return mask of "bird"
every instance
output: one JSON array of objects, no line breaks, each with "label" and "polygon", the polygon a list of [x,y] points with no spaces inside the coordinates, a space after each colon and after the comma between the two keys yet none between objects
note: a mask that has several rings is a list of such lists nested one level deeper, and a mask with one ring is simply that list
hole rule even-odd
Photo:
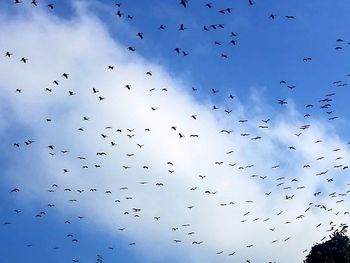
[{"label": "bird", "polygon": [[231,45],[236,45],[237,40],[232,39],[232,41],[231,39],[229,43],[233,44]]},{"label": "bird", "polygon": [[123,15],[119,9],[115,14],[117,16],[121,18]]},{"label": "bird", "polygon": [[287,103],[286,99],[279,99],[278,102],[278,104],[283,105],[287,104]]},{"label": "bird", "polygon": [[177,47],[173,50],[176,51],[179,55],[181,51],[181,49]]},{"label": "bird", "polygon": [[143,39],[144,38],[143,33],[139,32],[138,31],[137,36],[141,39]]},{"label": "bird", "polygon": [[181,5],[186,8],[188,3],[188,0],[182,0],[180,1],[180,5]]},{"label": "bird", "polygon": [[179,29],[177,30],[182,31],[183,31],[187,29],[188,28],[185,28],[184,24],[180,24]]}]

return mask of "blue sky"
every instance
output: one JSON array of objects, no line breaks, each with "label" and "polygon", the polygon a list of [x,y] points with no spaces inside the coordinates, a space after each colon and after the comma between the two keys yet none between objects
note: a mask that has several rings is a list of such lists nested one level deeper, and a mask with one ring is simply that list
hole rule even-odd
[{"label": "blue sky", "polygon": [[[349,162],[349,111],[347,106],[348,90],[347,81],[350,44],[348,15],[350,4],[344,1],[255,1],[251,7],[247,1],[211,1],[212,9],[204,5],[208,2],[189,0],[186,8],[177,1],[119,1],[120,8],[113,1],[39,1],[36,6],[25,0],[19,4],[7,0],[0,3],[0,29],[4,36],[0,40],[0,146],[2,150],[0,180],[0,262],[96,262],[98,254],[107,262],[224,262],[251,260],[255,262],[299,262],[305,257],[311,246],[329,235],[329,230],[349,221],[347,166]],[[280,99],[286,100],[288,104],[278,105]],[[227,8],[232,8],[231,12],[219,13]],[[303,130],[299,127],[307,124],[310,128]],[[128,51],[127,47],[135,47],[135,52]],[[46,6],[53,2],[53,11]],[[26,63],[21,62],[22,57],[29,59]],[[319,108],[329,102],[329,108]],[[123,17],[115,15],[119,9]],[[182,23],[186,30],[179,30]],[[69,73],[67,80],[62,73]],[[319,102],[327,97],[330,101]]]}]

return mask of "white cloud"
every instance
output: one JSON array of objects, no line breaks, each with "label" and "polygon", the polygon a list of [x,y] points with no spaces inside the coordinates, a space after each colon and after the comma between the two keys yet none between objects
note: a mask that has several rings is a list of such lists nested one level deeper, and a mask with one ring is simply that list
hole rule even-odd
[{"label": "white cloud", "polygon": [[[69,21],[50,16],[42,11],[0,20],[0,30],[7,38],[0,42],[0,52],[13,51],[13,57],[0,59],[2,112],[8,115],[1,124],[14,130],[13,141],[22,143],[7,173],[9,183],[21,187],[21,194],[32,200],[44,200],[56,203],[62,214],[85,214],[89,223],[109,231],[126,226],[125,232],[118,231],[117,235],[123,235],[126,242],[137,242],[136,250],[152,261],[171,255],[178,255],[180,262],[225,262],[234,259],[252,259],[259,262],[271,261],[298,262],[306,255],[301,252],[325,236],[330,222],[342,223],[349,219],[343,214],[350,206],[336,201],[346,197],[329,198],[328,194],[335,191],[339,194],[347,191],[345,170],[332,168],[337,164],[345,164],[349,156],[346,146],[329,125],[314,119],[310,119],[311,127],[299,137],[295,136],[303,122],[297,111],[290,109],[271,118],[268,129],[260,129],[261,119],[269,115],[257,106],[258,114],[246,123],[239,123],[238,119],[248,115],[248,109],[237,100],[230,115],[214,112],[208,102],[197,101],[183,90],[181,80],[172,78],[160,65],[150,64],[137,54],[132,54],[110,37],[103,23],[80,6],[78,16]],[[310,212],[305,212],[310,202],[323,205],[334,210],[326,212],[311,205]],[[60,186],[54,193],[46,192],[54,182]],[[31,146],[25,146],[23,142],[28,139],[36,140]],[[28,58],[28,64],[20,63],[21,56]],[[70,73],[67,81],[60,75],[64,72]],[[234,130],[231,134],[221,133],[222,129]],[[323,191],[319,198],[312,195],[319,190]],[[202,245],[192,245],[192,241],[203,241]],[[108,156],[97,156],[96,152],[105,152]],[[328,183],[325,178],[333,178],[337,182]],[[22,94],[14,93],[17,88],[23,89]],[[77,194],[76,189],[84,189],[85,193]],[[328,170],[327,174],[319,176],[315,174]],[[177,245],[172,239],[179,239],[183,242]],[[131,208],[140,208],[141,212],[135,213]],[[261,140],[250,140],[256,136],[262,136]],[[77,199],[78,203],[70,203],[68,199]],[[107,65],[114,65],[114,70],[108,70]],[[93,86],[100,92],[93,95]],[[53,80],[59,80],[59,86],[53,84]],[[303,164],[310,164],[311,168],[303,168]],[[71,188],[73,192],[65,192],[64,188]],[[96,188],[98,192],[90,192],[89,188]],[[240,133],[247,133],[251,136],[242,137]],[[51,152],[47,145],[55,145]],[[285,201],[286,195],[295,197]],[[171,231],[172,227],[178,227],[178,231]],[[68,97],[70,90],[76,94]],[[88,121],[83,121],[83,116],[89,117]],[[270,168],[280,163],[280,168]],[[215,253],[224,250],[222,256]],[[153,76],[145,75],[150,70]],[[195,113],[197,120],[190,118]],[[198,133],[198,138],[189,137]],[[70,150],[65,155],[61,150]],[[79,155],[87,160],[78,160]],[[305,185],[305,190],[296,188]],[[234,251],[235,256],[226,256]],[[112,147],[111,140],[118,145]],[[335,161],[341,155],[343,160]],[[292,145],[296,150],[287,149]],[[205,191],[216,192],[208,195]],[[302,214],[306,217],[295,219]],[[99,96],[106,98],[100,102]],[[94,168],[95,163],[102,168]],[[165,186],[155,186],[160,182]],[[113,194],[105,194],[108,189]],[[290,236],[290,241],[282,241]],[[180,139],[179,133],[186,136]],[[322,155],[326,158],[317,161]],[[130,90],[124,88],[128,83]],[[207,176],[201,180],[199,175]],[[223,162],[220,166],[214,162]],[[322,221],[322,226],[315,228]],[[101,134],[109,136],[104,139]],[[291,182],[295,178],[299,182]],[[245,247],[254,244],[252,248]]]}]

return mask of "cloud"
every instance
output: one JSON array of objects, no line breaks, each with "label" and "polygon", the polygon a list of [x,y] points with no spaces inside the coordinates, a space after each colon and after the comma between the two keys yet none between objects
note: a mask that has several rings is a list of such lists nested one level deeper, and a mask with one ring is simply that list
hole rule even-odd
[{"label": "cloud", "polygon": [[[331,125],[313,117],[306,123],[300,113],[289,104],[278,114],[271,109],[264,113],[264,104],[252,96],[256,113],[238,100],[223,101],[218,110],[212,110],[211,100],[198,101],[184,89],[182,80],[172,77],[161,66],[149,62],[137,53],[133,53],[109,35],[105,25],[85,6],[77,5],[77,15],[66,21],[40,10],[0,19],[0,30],[8,37],[0,42],[0,50],[13,52],[13,57],[1,59],[1,110],[3,117],[0,125],[13,133],[10,137],[2,132],[1,136],[10,148],[15,141],[21,147],[12,149],[7,154],[12,158],[6,171],[8,184],[20,187],[20,198],[35,201],[54,202],[62,215],[84,214],[88,219],[87,226],[97,226],[125,240],[125,244],[136,242],[135,250],[153,262],[176,256],[179,262],[225,262],[233,259],[241,260],[297,262],[306,255],[301,252],[328,234],[329,222],[342,223],[349,219],[344,213],[350,208],[345,202],[335,203],[344,197],[338,195],[347,191],[346,170],[332,167],[338,164],[345,164],[350,156],[343,139],[339,138]],[[271,116],[266,129],[259,128],[266,116]],[[233,110],[230,114],[224,113],[225,103]],[[310,129],[300,130],[303,124],[311,124]],[[29,139],[36,142],[26,146],[24,142]],[[28,58],[28,63],[19,62],[22,57]],[[250,115],[249,122],[238,122]],[[68,80],[61,76],[64,72],[69,73]],[[204,242],[193,246],[192,241]],[[328,195],[336,191],[334,199]],[[16,89],[22,89],[22,93],[15,93]],[[114,66],[113,70],[108,70],[108,65]],[[58,184],[58,188],[52,188],[52,184]],[[320,190],[320,196],[313,195]],[[309,163],[310,168],[302,168]],[[335,181],[327,183],[327,178]],[[182,241],[175,244],[174,239]],[[319,206],[325,205],[326,211]],[[116,230],[125,227],[125,231]],[[227,255],[236,252],[234,256]]]}]

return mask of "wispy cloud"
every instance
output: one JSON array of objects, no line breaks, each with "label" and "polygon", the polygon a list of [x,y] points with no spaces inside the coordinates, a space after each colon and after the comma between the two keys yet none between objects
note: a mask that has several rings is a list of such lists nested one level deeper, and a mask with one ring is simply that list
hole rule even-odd
[{"label": "wispy cloud", "polygon": [[[64,214],[85,214],[90,225],[97,225],[124,238],[126,243],[136,242],[135,249],[152,261],[176,254],[180,262],[225,262],[233,259],[242,260],[297,262],[306,255],[301,252],[326,235],[330,220],[337,224],[346,222],[349,215],[343,215],[350,207],[344,202],[335,202],[347,198],[338,195],[347,191],[345,167],[333,168],[337,164],[345,165],[350,156],[346,146],[329,125],[314,118],[309,119],[310,129],[299,130],[305,123],[303,117],[290,105],[266,123],[260,121],[273,113],[257,107],[255,116],[247,122],[240,122],[251,110],[237,100],[222,103],[219,110],[212,110],[209,102],[198,101],[183,90],[181,79],[172,78],[161,66],[150,63],[139,55],[131,52],[108,34],[105,25],[84,8],[79,7],[77,16],[69,20],[63,20],[42,11],[0,20],[0,29],[3,35],[10,36],[0,42],[0,52],[10,51],[14,56],[1,59],[1,112],[5,114],[1,124],[15,131],[9,142],[7,135],[1,134],[9,147],[18,142],[21,147],[8,150],[12,159],[6,172],[9,184],[20,188],[20,198],[56,203],[56,208]],[[232,111],[229,115],[222,110],[228,102]],[[26,146],[24,142],[29,139],[36,142]],[[22,57],[29,58],[27,63],[19,62]],[[68,80],[61,76],[64,72],[69,73]],[[255,98],[254,104],[259,105],[259,99]],[[336,191],[335,198],[328,195]],[[324,209],[314,205],[325,205]],[[194,242],[204,242],[197,246]]]}]

